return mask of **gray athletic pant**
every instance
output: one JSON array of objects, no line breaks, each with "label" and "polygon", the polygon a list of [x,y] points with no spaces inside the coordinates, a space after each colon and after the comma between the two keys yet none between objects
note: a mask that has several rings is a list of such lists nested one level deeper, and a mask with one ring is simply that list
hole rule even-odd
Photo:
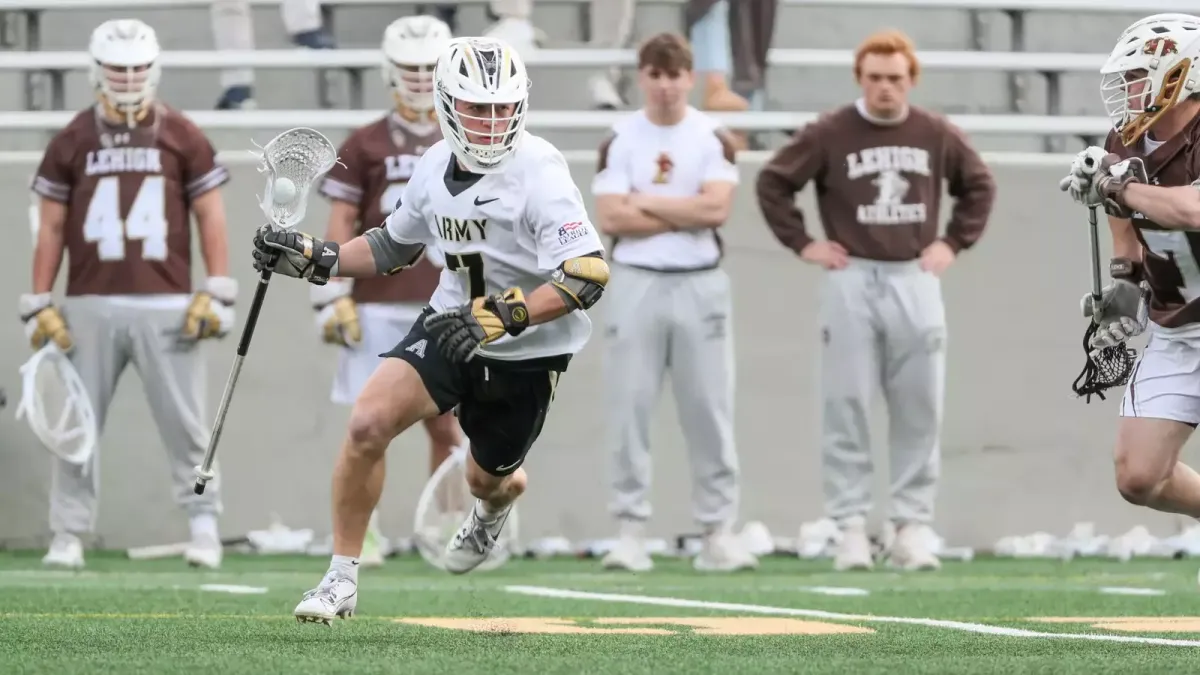
[{"label": "gray athletic pant", "polygon": [[940,432],[943,410],[946,326],[939,278],[920,270],[916,262],[889,263],[852,258],[848,268],[826,272],[820,292],[822,419],[822,455],[827,516],[837,520],[866,516],[871,506],[872,459],[869,435],[870,403],[876,387],[881,386],[888,409],[891,516],[892,521],[931,523],[940,468]]},{"label": "gray athletic pant", "polygon": [[[203,495],[194,494],[194,467],[202,462],[209,439],[209,422],[205,408],[206,385],[202,346],[183,352],[170,351],[172,340],[166,333],[181,326],[186,302],[177,308],[151,309],[118,299],[99,296],[75,296],[64,299],[63,312],[76,344],[71,360],[89,394],[102,437],[108,407],[124,368],[131,363],[138,371],[149,406],[170,463],[175,498],[190,517],[207,513],[220,514],[220,479],[209,482]],[[82,466],[55,459],[52,474],[50,525],[52,532],[92,533],[95,526],[100,476],[98,447],[85,473]]]},{"label": "gray athletic pant", "polygon": [[734,443],[734,371],[730,277],[721,269],[675,273],[652,272],[615,263],[606,293],[606,346],[607,406],[616,443],[611,511],[619,520],[646,521],[652,516],[648,495],[651,481],[650,428],[664,376],[669,372],[682,430],[689,451],[693,482],[693,516],[702,526],[713,527],[731,524],[736,520],[739,502],[739,468]]}]

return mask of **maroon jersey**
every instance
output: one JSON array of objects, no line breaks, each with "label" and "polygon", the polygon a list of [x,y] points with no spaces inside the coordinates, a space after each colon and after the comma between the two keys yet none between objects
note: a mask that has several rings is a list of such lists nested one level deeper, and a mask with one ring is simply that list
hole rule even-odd
[{"label": "maroon jersey", "polygon": [[[1184,230],[1168,230],[1147,219],[1139,212],[1132,215],[1131,222],[1142,245],[1145,277],[1151,288],[1149,318],[1162,327],[1175,328],[1200,322],[1200,232]],[[1200,177],[1200,115],[1183,130],[1149,154],[1144,153],[1140,141],[1135,148],[1125,148],[1116,133],[1111,131],[1105,144],[1107,150],[1124,158],[1136,156],[1143,158],[1151,184],[1172,187],[1189,185]]]},{"label": "maroon jersey", "polygon": [[68,258],[67,295],[119,295],[186,294],[191,292],[191,239],[190,214],[192,201],[229,180],[228,170],[216,163],[216,152],[203,132],[181,113],[159,102],[137,128],[108,123],[94,107],[80,112],[51,141],[33,180],[32,190],[44,198],[65,204],[64,243]]},{"label": "maroon jersey", "polygon": [[957,252],[973,246],[983,233],[997,191],[991,173],[962,132],[940,115],[912,106],[906,119],[892,126],[869,122],[854,104],[825,114],[804,128],[765,165],[757,180],[758,197],[766,222],[778,239],[798,253],[813,240],[806,230],[804,215],[795,204],[795,195],[809,182],[815,183],[818,208],[827,238],[844,246],[851,256],[886,261],[906,261],[920,257],[922,250],[937,239],[943,183],[956,201],[943,240]]},{"label": "maroon jersey", "polygon": [[[411,126],[399,121],[391,114],[352,133],[339,150],[340,163],[334,166],[321,183],[320,192],[326,197],[356,205],[359,213],[358,234],[382,225],[395,208],[419,158],[427,149],[442,138],[436,125],[428,133],[416,134]],[[423,257],[418,263],[396,275],[355,279],[351,296],[357,303],[408,303],[428,301],[438,284],[440,270]]]}]

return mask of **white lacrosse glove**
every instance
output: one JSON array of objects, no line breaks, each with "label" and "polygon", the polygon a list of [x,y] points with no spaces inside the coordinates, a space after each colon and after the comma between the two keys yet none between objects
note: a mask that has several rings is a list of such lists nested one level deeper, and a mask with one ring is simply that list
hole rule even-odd
[{"label": "white lacrosse glove", "polygon": [[1088,345],[1094,350],[1100,350],[1122,344],[1144,332],[1148,324],[1148,307],[1147,302],[1149,287],[1145,281],[1138,284],[1127,279],[1117,278],[1102,290],[1098,305],[1091,293],[1085,294],[1081,300],[1081,310],[1085,317],[1092,318],[1097,325],[1097,329]]},{"label": "white lacrosse glove", "polygon": [[1121,199],[1124,189],[1133,182],[1147,184],[1149,180],[1143,160],[1135,157],[1123,160],[1116,154],[1110,153],[1097,146],[1091,146],[1080,152],[1073,160],[1070,173],[1059,182],[1060,190],[1068,193],[1074,201],[1089,207],[1102,206],[1107,214],[1121,218],[1131,218],[1132,212]]},{"label": "white lacrosse glove", "polygon": [[63,353],[70,353],[74,347],[73,339],[63,315],[54,304],[51,293],[41,294],[22,294],[19,300],[19,315],[25,329],[26,336],[33,350],[38,351],[49,342],[53,342]]},{"label": "white lacrosse glove", "polygon": [[190,301],[182,324],[177,335],[179,340],[186,343],[193,343],[205,339],[225,337],[234,326],[236,321],[236,314],[234,306],[238,292],[238,280],[228,277],[208,277],[204,289],[195,292]]},{"label": "white lacrosse glove", "polygon": [[1060,190],[1068,193],[1073,200],[1085,206],[1099,206],[1103,204],[1104,198],[1097,190],[1095,176],[1100,170],[1101,164],[1105,156],[1109,154],[1104,148],[1097,146],[1090,146],[1077,154],[1073,160],[1068,174],[1059,183]]},{"label": "white lacrosse glove", "polygon": [[314,308],[317,312],[316,321],[318,333],[324,343],[349,347],[357,346],[362,340],[362,330],[356,304],[350,296],[352,286],[351,282],[343,280],[333,280],[322,286],[312,286],[310,295]]}]

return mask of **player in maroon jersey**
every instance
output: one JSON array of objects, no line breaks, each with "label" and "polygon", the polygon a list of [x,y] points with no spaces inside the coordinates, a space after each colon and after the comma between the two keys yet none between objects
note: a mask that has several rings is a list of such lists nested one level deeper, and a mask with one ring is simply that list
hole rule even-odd
[{"label": "player in maroon jersey", "polygon": [[[192,565],[219,567],[222,551],[217,529],[219,488],[198,495],[193,492],[193,468],[203,460],[210,433],[205,401],[204,361],[197,342],[227,334],[233,326],[237,282],[229,277],[224,206],[218,188],[230,178],[207,138],[193,122],[154,97],[160,77],[159,46],[154,29],[138,20],[113,20],[98,26],[91,37],[91,81],[99,102],[80,112],[49,143],[31,186],[40,199],[39,229],[34,253],[32,290],[20,298],[20,315],[35,351],[51,341],[68,352],[86,387],[101,430],[120,375],[129,364],[136,368],[170,462],[175,498],[190,518],[192,540],[185,557]],[[49,521],[54,537],[45,564],[73,567],[83,566],[81,536],[94,532],[99,478],[99,457],[95,452],[85,466],[58,460],[54,463]],[[190,215],[194,214],[208,278],[200,289],[192,289]],[[66,296],[59,308],[51,294],[65,252],[68,258]]]},{"label": "player in maroon jersey", "polygon": [[[383,117],[351,134],[339,150],[340,161],[321,183],[320,192],[333,202],[326,240],[343,243],[371,228],[380,226],[396,206],[419,155],[442,138],[434,112],[433,65],[452,37],[448,25],[431,16],[411,16],[398,19],[386,28],[382,44],[383,58],[382,75],[394,98],[396,107]],[[331,280],[327,285],[312,287],[312,298],[322,339],[327,343],[341,346],[331,399],[336,403],[351,406],[383,355],[408,332],[438,284],[441,262],[436,251],[427,250],[437,263],[427,258],[398,275],[372,278]],[[462,437],[454,416],[448,413],[425,422],[431,445],[430,472],[443,462]],[[361,559],[363,565],[382,564],[377,517],[373,516]]]}]

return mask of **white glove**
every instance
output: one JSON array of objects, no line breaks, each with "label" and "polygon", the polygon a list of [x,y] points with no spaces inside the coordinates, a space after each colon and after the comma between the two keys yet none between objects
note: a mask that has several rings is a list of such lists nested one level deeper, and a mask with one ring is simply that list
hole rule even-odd
[{"label": "white glove", "polygon": [[1068,193],[1074,201],[1086,206],[1099,206],[1104,204],[1105,198],[1099,191],[1096,176],[1100,169],[1104,157],[1109,154],[1104,148],[1097,146],[1090,146],[1076,155],[1071,164],[1070,173],[1059,182],[1060,190]]},{"label": "white glove", "polygon": [[1124,279],[1116,279],[1103,289],[1098,307],[1091,293],[1085,294],[1081,300],[1081,310],[1085,317],[1092,318],[1098,326],[1088,345],[1094,350],[1100,350],[1122,344],[1144,332],[1148,324],[1148,309],[1146,301],[1149,285],[1144,281],[1139,285]]}]

